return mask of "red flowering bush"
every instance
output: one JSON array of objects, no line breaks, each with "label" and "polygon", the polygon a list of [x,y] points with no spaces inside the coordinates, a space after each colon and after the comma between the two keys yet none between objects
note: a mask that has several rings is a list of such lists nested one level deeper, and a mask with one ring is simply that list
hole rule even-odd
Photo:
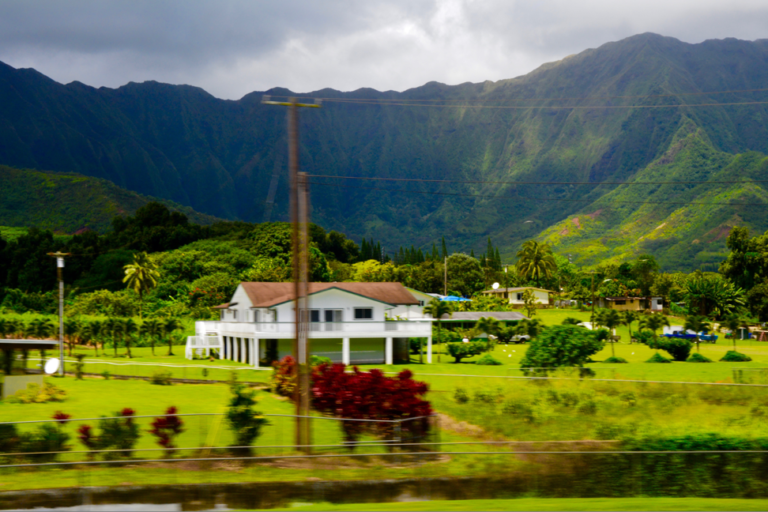
[{"label": "red flowering bush", "polygon": [[139,427],[134,420],[135,411],[130,408],[125,408],[113,414],[114,418],[103,418],[99,421],[100,435],[90,425],[84,424],[78,428],[78,438],[83,445],[90,450],[106,450],[113,448],[121,451],[108,453],[104,456],[109,460],[122,457],[132,457],[132,451],[140,436]]},{"label": "red flowering bush", "polygon": [[62,425],[66,424],[71,417],[71,415],[64,413],[60,411],[56,411],[52,418]]},{"label": "red flowering bush", "polygon": [[286,356],[273,366],[272,385],[272,391],[280,396],[293,397],[296,388],[297,378],[297,366],[293,357]]},{"label": "red flowering bush", "polygon": [[166,456],[172,456],[172,449],[176,447],[174,443],[175,438],[180,434],[186,430],[183,427],[183,422],[179,416],[176,416],[177,412],[176,407],[172,406],[165,411],[166,416],[155,418],[151,425],[152,429],[147,431],[157,437],[157,444],[166,449]]},{"label": "red flowering bush", "polygon": [[[423,438],[429,428],[429,417],[433,412],[430,403],[422,398],[428,392],[428,384],[411,379],[413,375],[410,370],[403,370],[395,377],[386,377],[381,370],[375,369],[365,373],[354,366],[352,373],[346,373],[344,364],[323,364],[313,369],[312,378],[312,407],[319,412],[341,418],[377,420],[401,420],[411,418],[419,419],[401,423],[400,437],[405,441],[415,441]],[[346,442],[355,443],[364,432],[390,439],[394,438],[394,424],[387,422],[371,422],[343,421],[342,425]]]}]

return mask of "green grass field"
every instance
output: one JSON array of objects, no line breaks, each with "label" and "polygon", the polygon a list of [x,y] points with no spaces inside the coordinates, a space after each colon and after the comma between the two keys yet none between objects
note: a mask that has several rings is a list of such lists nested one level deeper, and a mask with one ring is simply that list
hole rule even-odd
[{"label": "green grass field", "polygon": [[765,510],[768,506],[768,500],[689,498],[581,498],[577,499],[559,498],[525,498],[523,499],[428,501],[387,503],[372,503],[343,505],[294,503],[291,507],[271,510],[313,511],[354,511],[359,510],[387,512],[392,511],[472,511],[478,510],[487,511],[601,511],[752,511]]}]

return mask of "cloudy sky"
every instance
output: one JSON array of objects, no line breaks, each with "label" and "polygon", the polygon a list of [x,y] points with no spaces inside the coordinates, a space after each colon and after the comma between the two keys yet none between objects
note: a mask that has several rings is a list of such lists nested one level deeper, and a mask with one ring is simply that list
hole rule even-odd
[{"label": "cloudy sky", "polygon": [[731,37],[750,40],[768,37],[768,1],[764,0],[423,0],[316,0],[312,1],[180,0],[0,0],[0,60],[14,67],[32,67],[62,83],[78,80],[93,86],[117,87],[127,82],[151,80],[196,85],[221,98],[236,99],[251,91],[283,86],[302,93],[327,87],[348,91],[367,86],[382,90],[404,90],[433,80],[450,84],[509,78],[524,74],[547,62],[635,34],[650,31],[695,43],[708,39]]}]

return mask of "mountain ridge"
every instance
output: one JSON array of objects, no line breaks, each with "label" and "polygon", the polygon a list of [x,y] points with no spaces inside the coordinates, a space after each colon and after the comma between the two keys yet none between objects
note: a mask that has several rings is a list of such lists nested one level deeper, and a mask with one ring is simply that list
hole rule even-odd
[{"label": "mountain ridge", "polygon": [[[475,181],[581,181],[630,180],[668,151],[682,124],[691,123],[705,135],[714,150],[734,155],[755,151],[768,154],[768,109],[763,105],[696,108],[681,106],[708,102],[765,100],[766,93],[744,91],[768,84],[768,42],[729,39],[690,44],[655,34],[638,34],[543,65],[526,75],[505,80],[449,85],[432,82],[401,92],[364,88],[349,93],[322,88],[323,108],[301,112],[301,166],[309,174]],[[277,198],[271,221],[288,219],[285,109],[260,104],[262,94],[321,96],[278,88],[246,94],[239,100],[221,100],[194,86],[177,86],[150,81],[110,89],[58,84],[38,73],[24,73],[0,65],[0,164],[71,171],[106,179],[128,189],[178,202],[215,216],[253,221],[265,221],[268,191],[276,178]],[[490,235],[509,261],[522,240],[544,235],[546,230],[579,213],[602,196],[604,189],[573,186],[521,186],[475,183],[378,185],[336,182],[312,184],[313,221],[356,238],[373,237],[393,249],[402,244],[429,247],[443,235],[454,250],[482,249]],[[437,100],[461,107],[372,105],[348,102],[387,99],[409,101]],[[720,241],[703,252],[723,252]],[[768,226],[755,221],[753,228],[765,231]],[[688,258],[669,265],[690,265]],[[405,189],[407,193],[380,189]]]}]

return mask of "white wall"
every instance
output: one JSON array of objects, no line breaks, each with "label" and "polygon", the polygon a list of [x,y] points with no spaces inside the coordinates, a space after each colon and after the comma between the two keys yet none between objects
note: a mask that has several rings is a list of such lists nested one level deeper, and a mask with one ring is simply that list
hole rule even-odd
[{"label": "white wall", "polygon": [[[322,311],[326,309],[339,309],[343,311],[342,316],[342,322],[354,322],[354,308],[373,308],[373,318],[368,321],[384,321],[384,317],[385,309],[392,307],[387,304],[337,289],[328,289],[310,296],[308,302],[308,309],[317,309],[321,311],[321,322],[324,317]],[[294,308],[293,301],[276,306],[275,308],[278,314],[278,322],[282,323],[295,321]]]},{"label": "white wall", "polygon": [[[549,304],[549,296],[548,292],[535,290],[532,290],[537,304]],[[510,292],[510,304],[524,304],[524,300],[518,300],[518,293],[522,294],[526,292],[523,290],[519,292]]]}]

